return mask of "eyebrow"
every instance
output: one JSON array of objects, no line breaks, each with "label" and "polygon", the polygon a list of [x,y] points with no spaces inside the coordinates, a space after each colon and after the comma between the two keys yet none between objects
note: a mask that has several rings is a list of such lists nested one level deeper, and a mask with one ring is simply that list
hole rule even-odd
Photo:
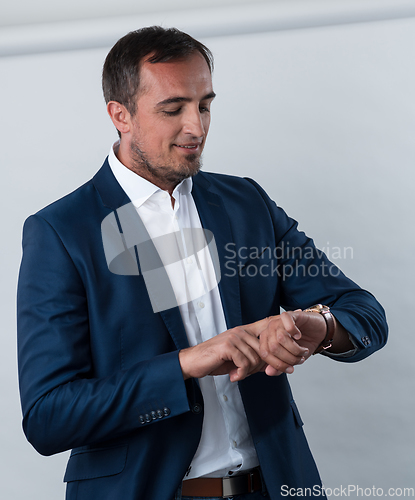
[{"label": "eyebrow", "polygon": [[[191,102],[192,99],[184,97],[173,97],[164,100],[157,103],[156,107],[160,107],[168,104],[184,102]],[[211,99],[213,100],[216,96],[215,92],[212,91],[201,99],[201,101],[203,101]]]}]

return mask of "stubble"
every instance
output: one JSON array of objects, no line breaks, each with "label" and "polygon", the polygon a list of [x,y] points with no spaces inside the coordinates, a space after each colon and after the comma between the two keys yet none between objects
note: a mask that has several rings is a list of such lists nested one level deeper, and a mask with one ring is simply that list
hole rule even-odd
[{"label": "stubble", "polygon": [[187,155],[183,161],[174,165],[164,164],[149,160],[145,152],[141,150],[137,141],[132,141],[130,146],[131,150],[132,168],[134,172],[164,189],[168,189],[176,186],[185,179],[196,175],[202,167],[202,159],[200,155],[193,154]]}]

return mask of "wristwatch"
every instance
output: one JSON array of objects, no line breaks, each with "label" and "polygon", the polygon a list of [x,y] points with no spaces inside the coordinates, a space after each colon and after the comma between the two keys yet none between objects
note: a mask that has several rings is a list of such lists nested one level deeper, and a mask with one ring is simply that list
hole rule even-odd
[{"label": "wristwatch", "polygon": [[334,338],[335,326],[335,321],[334,317],[330,311],[330,307],[320,304],[316,304],[304,310],[304,312],[315,312],[321,314],[325,320],[327,329],[325,337],[313,354],[317,354],[331,347]]}]

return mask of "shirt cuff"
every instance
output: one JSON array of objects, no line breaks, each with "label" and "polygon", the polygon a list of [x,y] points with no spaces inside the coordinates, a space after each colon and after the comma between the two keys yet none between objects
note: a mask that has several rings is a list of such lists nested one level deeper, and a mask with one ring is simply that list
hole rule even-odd
[{"label": "shirt cuff", "polygon": [[348,333],[347,331],[350,342],[353,344],[354,348],[347,351],[343,353],[336,353],[328,352],[327,350],[323,350],[320,354],[322,354],[326,355],[326,356],[334,359],[339,358],[347,358],[352,356],[357,353],[360,349],[359,348],[356,344],[353,338],[349,332]]}]

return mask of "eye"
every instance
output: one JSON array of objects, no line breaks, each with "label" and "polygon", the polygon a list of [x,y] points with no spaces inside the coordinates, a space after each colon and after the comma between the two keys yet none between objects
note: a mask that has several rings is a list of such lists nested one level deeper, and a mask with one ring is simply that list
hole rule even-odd
[{"label": "eye", "polygon": [[211,110],[207,107],[205,107],[201,106],[199,109],[201,113],[209,113],[210,111]]},{"label": "eye", "polygon": [[168,116],[175,116],[179,114],[180,113],[182,108],[181,107],[179,108],[178,109],[173,111],[169,111],[163,110],[163,113]]}]

